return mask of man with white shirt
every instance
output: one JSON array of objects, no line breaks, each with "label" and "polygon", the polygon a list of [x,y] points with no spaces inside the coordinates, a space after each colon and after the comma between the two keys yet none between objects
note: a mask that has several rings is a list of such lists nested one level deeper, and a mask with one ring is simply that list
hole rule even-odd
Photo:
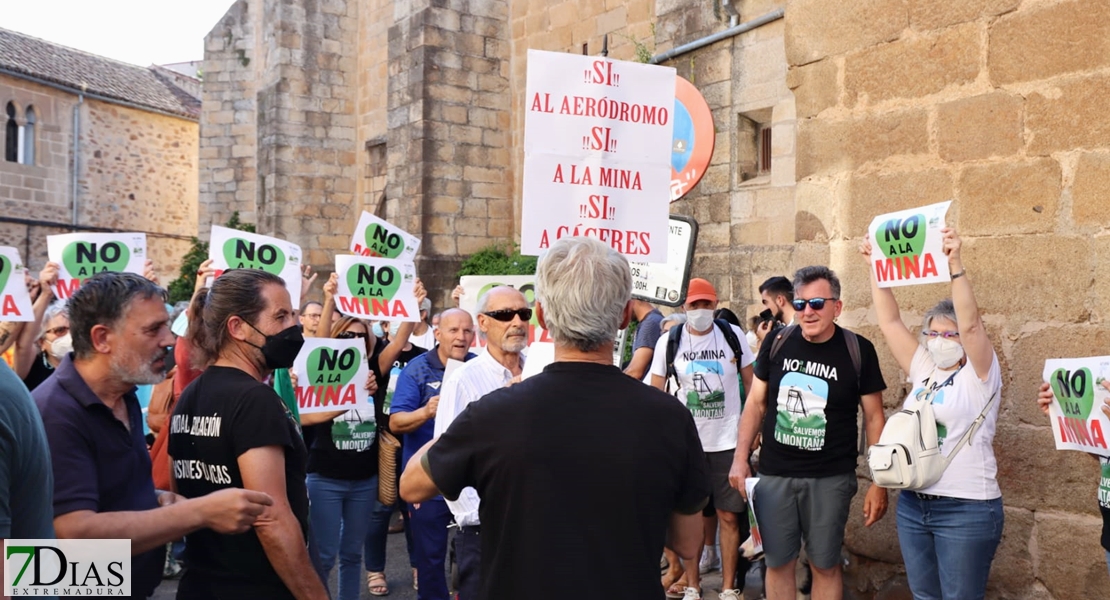
[{"label": "man with white shirt", "polygon": [[[493,391],[508,385],[521,375],[523,364],[521,352],[528,344],[528,326],[532,313],[523,294],[509,285],[491,288],[478,299],[477,318],[480,336],[486,340],[486,351],[460,367],[443,382],[435,427],[435,437],[440,436],[467,406]],[[478,600],[481,559],[480,524],[478,513],[480,499],[473,487],[466,487],[456,501],[446,501],[460,530],[455,539],[459,578],[458,600]]]},{"label": "man with white shirt", "polygon": [[[746,390],[751,389],[754,357],[741,329],[713,317],[718,304],[717,294],[711,283],[704,279],[696,278],[690,280],[684,308],[687,318],[685,327],[674,329],[658,341],[651,366],[652,386],[664,391],[668,377],[676,380],[678,398],[692,413],[707,461],[712,502],[719,518],[723,587],[719,597],[723,600],[741,600],[743,589],[737,589],[736,575],[739,570],[741,530],[747,531],[746,504],[736,489],[730,486],[728,477],[732,462],[741,412],[740,380]],[[700,598],[698,566],[696,562],[685,570],[685,599]],[[676,588],[673,593],[683,593]]]}]

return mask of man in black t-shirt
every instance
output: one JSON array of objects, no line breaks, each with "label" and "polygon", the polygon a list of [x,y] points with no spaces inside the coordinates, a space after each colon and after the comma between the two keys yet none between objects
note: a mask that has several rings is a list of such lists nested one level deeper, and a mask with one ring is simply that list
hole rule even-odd
[{"label": "man in black t-shirt", "polygon": [[[768,598],[794,596],[795,564],[803,540],[813,573],[813,596],[838,599],[842,591],[841,548],[851,500],[858,488],[855,473],[858,455],[857,409],[862,405],[869,444],[877,441],[885,422],[882,404],[883,379],[873,344],[857,335],[860,360],[858,372],[846,342],[846,332],[834,323],[842,309],[839,280],[828,267],[814,266],[801,269],[794,276],[796,327],[784,328],[764,341],[756,361],[754,381],[741,422],[730,481],[746,497],[744,482],[750,476],[749,457],[758,433],[762,434],[758,484],[754,489],[754,507],[762,535],[767,567],[766,585]],[[883,517],[887,506],[886,491],[872,484],[863,505],[866,527]],[[771,351],[778,337],[784,337],[775,356]]]},{"label": "man in black t-shirt", "polygon": [[[466,407],[443,435],[422,447],[405,468],[400,493],[407,502],[422,502],[440,493],[453,500],[469,485],[483,498],[480,506],[482,559],[479,598],[486,600],[516,599],[663,599],[657,563],[665,541],[681,556],[696,563],[702,540],[701,511],[710,495],[705,460],[691,413],[672,397],[624,375],[612,362],[613,336],[630,321],[631,274],[627,260],[599,241],[574,237],[556,241],[537,267],[535,308],[540,323],[555,340],[555,362],[524,382],[497,390]],[[576,577],[551,577],[552,573],[590,573],[586,581]]]}]

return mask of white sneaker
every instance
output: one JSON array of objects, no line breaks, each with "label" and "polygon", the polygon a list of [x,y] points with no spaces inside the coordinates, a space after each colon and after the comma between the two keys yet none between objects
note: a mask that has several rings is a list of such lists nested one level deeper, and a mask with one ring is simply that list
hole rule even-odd
[{"label": "white sneaker", "polygon": [[686,587],[684,591],[683,600],[701,600],[701,594],[697,588],[690,587]]},{"label": "white sneaker", "polygon": [[718,596],[719,600],[744,600],[742,590],[734,589],[725,589],[720,592]]},{"label": "white sneaker", "polygon": [[699,563],[699,570],[700,574],[705,574],[720,569],[721,563],[718,553],[714,549],[706,548],[702,553]]}]

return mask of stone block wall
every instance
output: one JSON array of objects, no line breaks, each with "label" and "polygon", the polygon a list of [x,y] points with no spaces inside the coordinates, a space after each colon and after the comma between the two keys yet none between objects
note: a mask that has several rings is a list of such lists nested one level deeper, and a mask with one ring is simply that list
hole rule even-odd
[{"label": "stone block wall", "polygon": [[[889,408],[903,400],[905,375],[892,364],[869,309],[868,273],[855,248],[875,214],[954,198],[950,219],[965,239],[964,260],[1003,367],[1001,414],[995,443],[1006,516],[1004,538],[992,570],[990,598],[1110,598],[1104,555],[1098,544],[1097,467],[1089,457],[1055,450],[1048,420],[1035,407],[1034,398],[1045,358],[1106,354],[1110,348],[1108,288],[1099,281],[1100,260],[1107,257],[1110,122],[1105,117],[1110,66],[1110,4],[1088,0],[875,0],[847,3],[830,0],[790,0],[785,18],[785,49],[797,110],[796,211],[771,220],[793,229],[791,268],[814,262],[827,263],[842,275],[846,312],[841,322],[877,340],[889,389],[884,399]],[[853,518],[848,534],[860,591],[870,591],[901,567],[891,522],[867,532]],[[897,290],[907,324],[916,327],[923,312],[948,293],[942,285]]]}]

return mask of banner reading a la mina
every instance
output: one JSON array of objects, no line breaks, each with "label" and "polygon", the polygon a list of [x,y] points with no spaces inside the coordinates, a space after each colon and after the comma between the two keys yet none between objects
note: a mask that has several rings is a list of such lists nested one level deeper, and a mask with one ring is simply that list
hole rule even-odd
[{"label": "banner reading a la mina", "polygon": [[307,338],[293,365],[293,372],[298,376],[295,391],[300,414],[362,408],[373,410],[373,399],[363,388],[369,373],[366,352],[366,339]]},{"label": "banner reading a la mina", "polygon": [[19,322],[35,321],[32,303],[24,278],[24,266],[17,248],[6,246],[0,246],[0,321]]},{"label": "banner reading a la mina", "polygon": [[529,50],[526,90],[522,223],[522,253],[539,255],[560,237],[585,236],[599,239],[628,257],[651,262],[666,262],[675,86],[675,69],[581,55]]},{"label": "banner reading a la mina", "polygon": [[142,233],[77,233],[46,236],[49,261],[59,264],[58,281],[54,288],[55,296],[59,299],[68,299],[80,286],[83,281],[101,272],[125,272],[143,275],[146,256],[146,236]]},{"label": "banner reading a la mina", "polygon": [[872,244],[872,269],[880,288],[951,281],[947,258],[942,249],[943,243],[941,230],[945,228],[945,216],[952,201],[947,201],[927,206],[878,216],[870,223],[868,236]]},{"label": "banner reading a la mina", "polygon": [[1110,457],[1106,434],[1110,432],[1110,419],[1103,411],[1104,402],[1110,394],[1103,384],[1110,376],[1110,356],[1046,360],[1043,375],[1044,381],[1049,383],[1055,398],[1048,408],[1057,450],[1075,450]]},{"label": "banner reading a la mina", "polygon": [[415,278],[415,268],[413,264],[394,260],[342,255],[336,257],[336,272],[338,276],[338,287],[335,306],[343,314],[359,318],[395,322],[419,322],[419,308],[414,294]]},{"label": "banner reading a la mina", "polygon": [[300,305],[302,278],[301,266],[302,252],[298,245],[278,238],[213,225],[210,239],[209,254],[217,279],[225,270],[243,268],[262,270],[281,277],[284,281],[292,303],[295,307]]}]

